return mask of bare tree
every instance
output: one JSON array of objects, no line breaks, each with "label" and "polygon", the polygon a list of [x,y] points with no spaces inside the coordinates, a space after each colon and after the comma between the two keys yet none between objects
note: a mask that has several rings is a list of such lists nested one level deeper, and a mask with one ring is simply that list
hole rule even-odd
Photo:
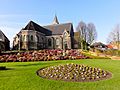
[{"label": "bare tree", "polygon": [[89,23],[87,26],[87,43],[91,45],[96,39],[97,38],[97,34],[95,26],[93,23]]},{"label": "bare tree", "polygon": [[79,44],[81,48],[81,49],[85,49],[86,51],[87,47],[87,44],[91,44],[90,45],[96,40],[97,36],[97,34],[95,26],[93,23],[89,23],[86,27],[86,25],[82,20],[78,25],[76,29],[79,33],[80,32]]},{"label": "bare tree", "polygon": [[120,49],[120,25],[118,25],[113,29],[112,33],[111,31],[108,37],[107,42],[113,44],[117,46],[117,49]]},{"label": "bare tree", "polygon": [[87,34],[86,32],[87,28],[85,23],[82,21],[78,24],[78,25],[76,29],[79,33],[80,32],[79,44],[81,49],[84,49],[86,49],[86,45],[85,44],[85,48],[84,47],[84,42],[86,42],[86,38]]}]

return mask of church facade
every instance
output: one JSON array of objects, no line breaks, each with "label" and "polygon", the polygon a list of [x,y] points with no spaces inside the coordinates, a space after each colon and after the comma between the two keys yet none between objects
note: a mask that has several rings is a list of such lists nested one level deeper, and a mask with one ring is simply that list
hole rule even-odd
[{"label": "church facade", "polygon": [[13,49],[18,50],[32,50],[49,49],[72,49],[76,47],[74,47],[75,45],[74,32],[72,23],[66,23],[60,24],[57,18],[57,16],[55,16],[55,17],[52,24],[50,25],[45,26],[41,26],[36,23],[32,21],[30,21],[23,29],[22,28],[18,34],[17,33],[13,40]]}]

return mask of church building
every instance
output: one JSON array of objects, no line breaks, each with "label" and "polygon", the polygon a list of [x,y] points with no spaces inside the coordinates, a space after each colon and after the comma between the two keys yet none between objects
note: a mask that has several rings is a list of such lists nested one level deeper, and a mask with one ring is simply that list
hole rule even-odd
[{"label": "church building", "polygon": [[74,32],[72,23],[62,23],[62,24],[58,22],[57,16],[55,16],[52,24],[50,25],[45,26],[41,26],[38,24],[32,21],[29,22],[25,27],[21,29],[19,33],[17,34],[16,35],[13,40],[13,49],[18,50],[32,50],[49,49],[73,49],[74,47]]},{"label": "church building", "polygon": [[11,50],[10,49],[10,41],[9,40],[1,30],[0,31],[0,52],[3,51]]}]

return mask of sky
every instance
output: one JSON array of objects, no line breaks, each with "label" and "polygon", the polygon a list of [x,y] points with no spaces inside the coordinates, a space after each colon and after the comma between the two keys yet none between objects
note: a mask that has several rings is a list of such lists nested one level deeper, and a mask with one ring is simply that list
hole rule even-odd
[{"label": "sky", "polygon": [[32,20],[42,26],[51,24],[56,13],[60,24],[61,23],[65,23],[69,22],[73,23],[74,29],[75,31],[79,22],[82,21],[86,23],[87,24],[92,22],[95,25],[98,36],[96,40],[105,43],[106,43],[109,33],[112,31],[117,24],[120,24],[120,0],[0,0],[0,28],[4,33],[10,40],[12,46],[13,37],[23,28],[27,25],[28,22]]}]

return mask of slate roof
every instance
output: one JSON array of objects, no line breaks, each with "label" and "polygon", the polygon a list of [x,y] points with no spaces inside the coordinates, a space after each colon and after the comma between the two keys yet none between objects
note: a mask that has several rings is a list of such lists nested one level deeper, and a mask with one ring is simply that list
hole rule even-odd
[{"label": "slate roof", "polygon": [[5,38],[8,42],[9,40],[1,30],[0,31],[0,41],[5,41]]},{"label": "slate roof", "polygon": [[61,35],[64,31],[65,30],[69,32],[70,33],[72,29],[73,31],[73,28],[72,23],[66,23],[64,24],[56,24],[44,26],[44,28],[48,29],[48,30],[52,31],[52,35]]},{"label": "slate roof", "polygon": [[0,29],[0,41],[4,41],[4,39],[2,31]]},{"label": "slate roof", "polygon": [[106,45],[100,42],[96,42],[94,43],[90,46],[97,47],[102,46],[103,48],[107,46]]},{"label": "slate roof", "polygon": [[40,32],[45,34],[46,35],[51,35],[52,32],[49,30],[48,30],[41,26],[32,21],[31,21],[25,26],[26,27],[21,30],[32,30]]}]

